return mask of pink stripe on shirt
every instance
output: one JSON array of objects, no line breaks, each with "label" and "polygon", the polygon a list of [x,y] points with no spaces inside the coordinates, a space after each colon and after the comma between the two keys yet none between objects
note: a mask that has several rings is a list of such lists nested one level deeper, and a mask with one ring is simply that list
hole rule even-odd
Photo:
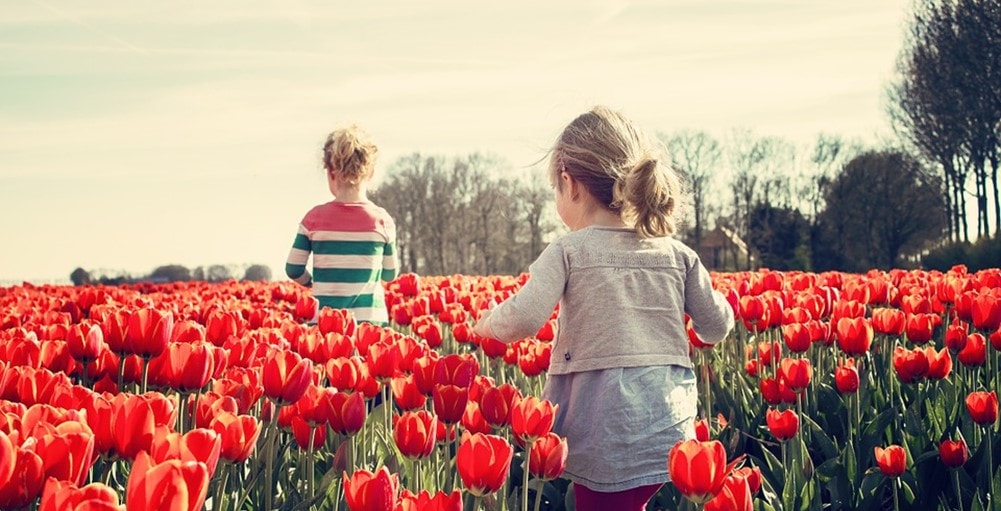
[{"label": "pink stripe on shirt", "polygon": [[315,207],[308,212],[301,223],[310,231],[379,232],[385,234],[385,211],[371,203],[342,203],[332,201]]}]

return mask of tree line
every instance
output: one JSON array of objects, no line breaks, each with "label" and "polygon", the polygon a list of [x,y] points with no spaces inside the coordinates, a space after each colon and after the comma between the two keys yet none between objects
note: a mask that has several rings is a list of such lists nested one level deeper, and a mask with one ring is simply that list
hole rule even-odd
[{"label": "tree line", "polygon": [[242,275],[241,280],[262,281],[271,281],[272,273],[269,266],[260,264],[238,265],[226,265],[216,264],[191,268],[177,264],[169,264],[156,267],[150,273],[143,275],[132,275],[126,272],[102,269],[94,270],[88,270],[78,267],[71,272],[70,281],[75,285],[97,284],[110,285],[117,285],[140,282],[153,282],[158,283],[196,281],[213,282],[223,282],[236,279]]}]

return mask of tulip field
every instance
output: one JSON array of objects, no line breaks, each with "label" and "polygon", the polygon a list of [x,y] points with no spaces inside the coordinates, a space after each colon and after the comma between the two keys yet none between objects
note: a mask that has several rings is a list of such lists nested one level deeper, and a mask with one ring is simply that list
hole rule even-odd
[{"label": "tulip field", "polygon": [[[572,485],[561,477],[570,445],[550,429],[559,408],[541,398],[558,313],[533,336],[508,345],[473,334],[472,326],[483,309],[515,292],[529,276],[421,276],[406,273],[387,285],[388,327],[356,322],[348,310],[320,309],[308,289],[289,282],[174,283],[68,287],[24,285],[0,288],[0,509],[63,510],[449,510],[573,510]],[[1001,270],[968,271],[958,266],[947,272],[916,270],[871,271],[865,274],[760,271],[712,274],[715,287],[728,298],[738,322],[729,338],[708,346],[688,331],[700,397],[695,439],[663,447],[665,466],[673,479],[653,498],[648,509],[763,510],[1001,510],[1001,460],[997,394],[1001,358]]]}]

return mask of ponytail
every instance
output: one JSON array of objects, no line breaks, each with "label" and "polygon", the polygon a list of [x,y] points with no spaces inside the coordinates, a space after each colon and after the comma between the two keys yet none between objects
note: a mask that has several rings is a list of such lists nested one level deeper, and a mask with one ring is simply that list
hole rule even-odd
[{"label": "ponytail", "polygon": [[356,125],[351,125],[347,127],[336,130],[328,135],[323,150],[323,163],[326,170],[330,172],[337,172],[351,183],[357,183],[371,176],[373,172],[375,159],[379,149],[370,139],[368,134]]},{"label": "ponytail", "polygon": [[623,211],[623,216],[632,221],[637,232],[642,237],[663,237],[674,233],[676,228],[675,224],[681,195],[681,181],[677,174],[670,168],[663,165],[655,158],[648,156],[641,159],[628,173],[622,183],[626,206]]}]

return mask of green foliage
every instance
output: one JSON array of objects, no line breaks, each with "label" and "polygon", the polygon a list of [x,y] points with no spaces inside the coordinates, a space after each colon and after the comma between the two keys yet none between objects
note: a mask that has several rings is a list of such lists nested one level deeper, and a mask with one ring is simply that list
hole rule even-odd
[{"label": "green foliage", "polygon": [[993,238],[982,238],[975,243],[960,242],[945,244],[930,251],[922,257],[922,263],[925,268],[943,271],[947,271],[955,265],[966,265],[969,271],[977,271],[989,268],[997,267],[1001,258],[1001,235]]}]

